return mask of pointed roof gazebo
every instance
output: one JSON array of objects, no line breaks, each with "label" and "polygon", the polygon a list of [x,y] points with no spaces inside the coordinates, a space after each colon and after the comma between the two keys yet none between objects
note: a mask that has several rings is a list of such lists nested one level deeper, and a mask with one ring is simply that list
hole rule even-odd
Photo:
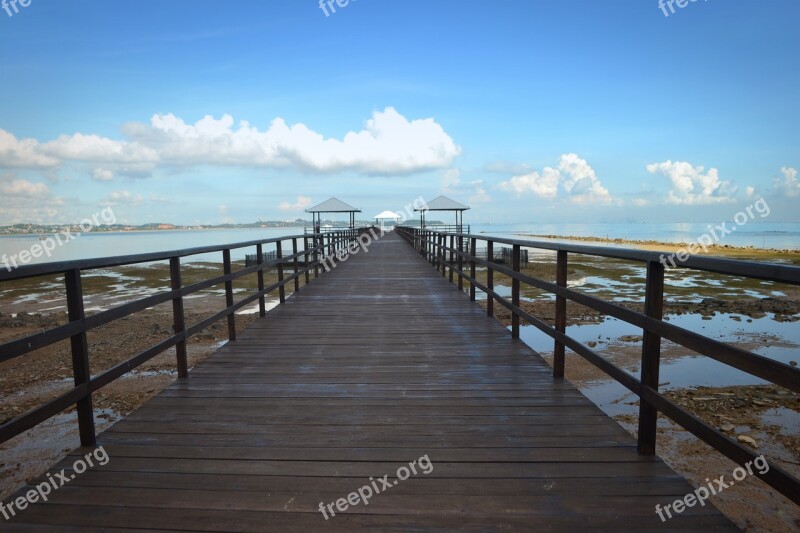
[{"label": "pointed roof gazebo", "polygon": [[392,211],[387,211],[382,212],[378,214],[373,217],[375,219],[376,223],[381,222],[387,220],[393,220],[396,222],[402,217],[396,213]]},{"label": "pointed roof gazebo", "polygon": [[312,222],[315,232],[319,232],[321,224],[321,215],[324,213],[349,213],[349,228],[354,230],[355,224],[355,213],[359,213],[362,211],[334,197],[333,197],[313,207],[306,209],[305,211],[312,214]]},{"label": "pointed roof gazebo", "polygon": [[420,212],[420,225],[423,230],[426,226],[425,221],[425,214],[429,211],[451,211],[455,212],[456,218],[456,231],[461,233],[463,229],[463,212],[470,209],[470,207],[444,196],[440,196],[413,210]]}]

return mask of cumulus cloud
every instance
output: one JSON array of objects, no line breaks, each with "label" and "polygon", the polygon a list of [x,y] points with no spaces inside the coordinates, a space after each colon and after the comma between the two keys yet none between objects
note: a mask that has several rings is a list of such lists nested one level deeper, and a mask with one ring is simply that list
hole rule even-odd
[{"label": "cumulus cloud", "polygon": [[491,201],[491,197],[486,191],[483,184],[483,180],[475,180],[470,183],[474,190],[473,194],[469,197],[468,201],[472,204],[487,203]]},{"label": "cumulus cloud", "polygon": [[79,133],[69,136],[64,134],[55,140],[41,145],[41,151],[57,159],[64,160],[95,162],[105,162],[121,164],[128,163],[155,163],[160,158],[155,149],[135,143],[114,140],[91,134],[87,135]]},{"label": "cumulus cloud", "polygon": [[115,191],[109,194],[104,200],[100,202],[100,205],[106,207],[112,207],[120,205],[125,205],[134,206],[139,205],[144,201],[144,197],[138,194],[134,194],[125,190],[121,190],[119,191]]},{"label": "cumulus cloud", "polygon": [[775,189],[780,193],[790,197],[800,196],[800,180],[798,180],[798,172],[796,168],[790,167],[783,167],[779,170],[783,176],[783,179],[777,178],[774,181]]},{"label": "cumulus cloud", "polygon": [[286,201],[279,203],[279,209],[285,211],[301,211],[311,206],[312,201],[310,197],[302,196],[297,196],[296,203],[291,203]]},{"label": "cumulus cloud", "polygon": [[0,129],[0,168],[27,168],[36,169],[52,167],[58,165],[59,160],[44,154],[38,141],[34,139],[18,139],[12,134],[4,130]]},{"label": "cumulus cloud", "polygon": [[21,198],[44,198],[49,196],[50,192],[47,186],[42,183],[36,183],[22,179],[14,179],[0,182],[0,191],[4,198],[12,197]]},{"label": "cumulus cloud", "polygon": [[447,195],[458,197],[468,197],[468,203],[488,203],[492,199],[485,189],[483,180],[473,180],[468,183],[464,183],[461,178],[461,169],[457,168],[450,168],[442,172],[442,192]]},{"label": "cumulus cloud", "polygon": [[569,195],[572,202],[580,204],[591,203],[610,203],[612,199],[607,189],[602,186],[593,169],[587,162],[576,154],[572,153],[560,156],[559,169],[563,177],[562,184]]},{"label": "cumulus cloud", "polygon": [[0,196],[3,200],[0,204],[0,219],[4,224],[29,223],[40,223],[49,222],[60,215],[64,202],[61,198],[54,196],[46,184],[34,182],[23,179],[19,179],[12,175],[0,176]]},{"label": "cumulus cloud", "polygon": [[461,174],[461,170],[457,168],[451,168],[446,170],[442,174],[442,185],[445,190],[450,189],[457,188],[461,182],[460,178]]},{"label": "cumulus cloud", "polygon": [[717,168],[711,168],[706,172],[704,166],[695,166],[688,162],[668,161],[650,164],[646,168],[650,174],[660,174],[668,178],[672,187],[667,198],[668,203],[688,205],[703,205],[732,202],[735,188],[731,186],[730,182],[721,180]]},{"label": "cumulus cloud", "polygon": [[561,180],[561,174],[559,170],[549,167],[545,167],[542,172],[534,171],[530,173],[513,177],[509,180],[499,183],[499,189],[506,191],[513,192],[519,195],[526,193],[531,193],[542,198],[552,199],[557,197],[558,191],[558,187]]},{"label": "cumulus cloud", "polygon": [[594,170],[587,162],[576,154],[571,153],[561,155],[559,159],[558,168],[546,167],[540,172],[535,170],[529,173],[515,176],[498,184],[499,189],[520,195],[529,193],[545,199],[554,199],[558,197],[560,189],[564,191],[569,201],[578,204],[608,204],[613,200],[608,190],[601,183]]},{"label": "cumulus cloud", "polygon": [[433,118],[409,120],[391,106],[381,111],[376,111],[360,130],[348,132],[340,139],[326,137],[303,124],[288,125],[282,118],[275,118],[264,132],[244,121],[237,124],[229,114],[217,119],[209,115],[191,125],[173,114],[153,115],[149,124],[132,123],[122,126],[124,140],[115,140],[92,134],[80,133],[59,136],[56,140],[44,143],[31,139],[18,140],[10,133],[0,130],[0,167],[17,167],[38,168],[73,162],[101,165],[106,171],[146,174],[161,166],[247,166],[277,168],[293,168],[315,173],[355,172],[363,174],[386,175],[410,174],[447,167],[462,150]]},{"label": "cumulus cloud", "polygon": [[110,170],[102,168],[95,168],[92,173],[92,179],[96,181],[112,181],[114,178],[114,173]]}]

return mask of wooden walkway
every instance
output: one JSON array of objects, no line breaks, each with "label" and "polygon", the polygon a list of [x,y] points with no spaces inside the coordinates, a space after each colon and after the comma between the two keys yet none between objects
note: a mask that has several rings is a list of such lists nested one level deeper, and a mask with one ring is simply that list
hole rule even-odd
[{"label": "wooden walkway", "polygon": [[[353,531],[367,528],[378,531],[552,531],[597,528],[605,530],[727,530],[732,525],[710,505],[692,508],[662,524],[654,506],[669,504],[692,490],[689,484],[659,460],[637,455],[634,439],[567,382],[553,381],[548,365],[521,341],[512,341],[506,329],[446,281],[395,234],[389,234],[288,300],[193,370],[189,379],[172,385],[140,409],[98,437],[111,461],[84,473],[51,494],[49,503],[30,506],[0,530],[19,531],[179,530],[184,531]],[[336,510],[336,501],[387,474],[391,487],[342,513]],[[395,484],[398,469],[427,455],[433,467],[427,475],[418,461],[417,474]],[[77,450],[51,472],[69,467],[88,450]],[[325,521],[319,503],[332,504],[337,515]]]}]

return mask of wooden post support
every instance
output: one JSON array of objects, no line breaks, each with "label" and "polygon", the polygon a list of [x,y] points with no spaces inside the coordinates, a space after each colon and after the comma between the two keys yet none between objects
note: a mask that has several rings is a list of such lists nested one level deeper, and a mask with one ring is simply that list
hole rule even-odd
[{"label": "wooden post support", "polygon": [[[647,273],[645,303],[645,313],[648,317],[658,320],[663,319],[664,265],[657,261],[649,261],[647,268]],[[658,392],[661,341],[661,337],[645,330],[643,334],[642,362],[641,367],[641,384]],[[644,400],[640,399],[638,438],[638,452],[643,455],[654,455],[656,448],[657,422],[658,411],[655,407]]]},{"label": "wooden post support", "polygon": [[[515,306],[519,306],[520,302],[520,281],[515,278],[512,281],[512,304]],[[512,338],[517,339],[519,338],[520,330],[520,318],[518,313],[512,311]],[[513,245],[512,265],[514,272],[520,272],[520,245]]]},{"label": "wooden post support", "polygon": [[440,237],[438,233],[431,231],[430,233],[431,237],[432,253],[432,258],[438,272],[441,268],[440,247]]},{"label": "wooden post support", "polygon": [[450,234],[449,243],[449,262],[448,260],[449,268],[449,282],[453,284],[454,278],[455,256],[454,254],[455,242],[455,236]]},{"label": "wooden post support", "polygon": [[309,254],[309,242],[308,238],[304,236],[304,259],[305,281],[306,286],[310,283],[310,279],[309,260],[311,256]]},{"label": "wooden post support", "polygon": [[[493,291],[494,289],[494,271],[491,266],[494,255],[493,252],[493,241],[487,239],[487,262],[490,264],[487,268],[487,288]],[[487,316],[492,317],[494,316],[494,299],[491,294],[487,294]]]},{"label": "wooden post support", "polygon": [[[231,313],[227,318],[229,341],[236,341],[235,313]],[[225,287],[226,307],[229,308],[234,305],[233,294],[233,282],[231,280],[225,282]],[[230,249],[224,249],[223,251],[224,275],[232,274],[231,253]]]},{"label": "wooden post support", "polygon": [[[258,270],[257,275],[258,290],[260,294],[259,299],[259,316],[263,318],[266,316],[266,301],[265,296],[263,293],[265,287],[264,278],[264,270],[262,268]],[[264,263],[263,244],[258,244],[256,248],[257,254],[257,265],[263,265]]]},{"label": "wooden post support", "polygon": [[464,287],[463,278],[463,253],[464,249],[463,242],[463,236],[459,234],[457,238],[457,245],[458,249],[457,252],[458,260],[457,258],[458,270],[458,285],[459,291],[463,291]]},{"label": "wooden post support", "polygon": [[[561,333],[566,333],[567,303],[567,299],[560,296],[556,296],[555,307],[555,330]],[[554,347],[554,351],[553,374],[554,378],[563,378],[565,369],[565,346],[556,339]],[[557,251],[556,278],[556,284],[561,287],[567,287],[568,255],[566,251]]]},{"label": "wooden post support", "polygon": [[476,238],[470,238],[470,274],[472,281],[470,281],[470,300],[475,302],[476,298],[476,287],[474,281],[476,278],[476,264],[475,260],[476,256]]},{"label": "wooden post support", "polygon": [[314,263],[314,277],[315,279],[319,277],[319,271],[320,267],[319,263],[323,245],[322,234],[315,234],[313,239],[314,243],[313,257]]},{"label": "wooden post support", "polygon": [[447,272],[447,265],[446,246],[447,240],[446,236],[440,234],[439,238],[440,244],[440,253],[442,269],[442,276],[446,278]]},{"label": "wooden post support", "polygon": [[298,253],[298,247],[297,238],[292,238],[292,247],[294,258],[293,262],[294,284],[294,291],[299,293],[300,287],[300,279],[298,274],[299,270],[299,259],[297,255]]},{"label": "wooden post support", "polygon": [[281,283],[279,287],[279,300],[281,304],[285,303],[285,286],[282,282],[284,281],[284,270],[282,258],[283,258],[282,249],[282,242],[278,241],[276,244],[276,257],[278,261],[278,282]]},{"label": "wooden post support", "polygon": [[[88,384],[91,379],[87,336],[85,331],[71,337],[71,347],[74,383],[76,387]],[[67,300],[68,318],[70,322],[83,321],[85,317],[85,311],[82,290],[81,271],[76,269],[65,272],[65,284]],[[77,401],[76,406],[81,446],[87,447],[96,445],[96,437],[91,393],[87,391],[86,395]]]},{"label": "wooden post support", "polygon": [[[172,300],[173,308],[173,329],[176,334],[185,333],[185,318],[183,298],[180,296]],[[178,378],[188,378],[187,344],[186,338],[176,344],[176,354]],[[182,286],[180,257],[172,257],[170,260],[171,290],[180,290]]]}]

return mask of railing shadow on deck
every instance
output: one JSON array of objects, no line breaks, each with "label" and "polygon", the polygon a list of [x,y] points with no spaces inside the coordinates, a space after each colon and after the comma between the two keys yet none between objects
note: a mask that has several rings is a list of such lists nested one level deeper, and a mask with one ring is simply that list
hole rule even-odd
[{"label": "railing shadow on deck", "polygon": [[[519,338],[520,318],[555,339],[553,370],[554,378],[563,378],[567,347],[600,369],[639,397],[638,450],[643,455],[655,455],[658,412],[663,414],[729,458],[741,465],[751,464],[758,456],[658,392],[661,342],[662,338],[794,392],[800,394],[800,370],[788,365],[681,328],[663,320],[665,267],[661,260],[664,254],[640,250],[491,237],[492,236],[430,231],[398,226],[397,232],[453,284],[456,276],[459,290],[464,290],[464,280],[469,283],[470,301],[476,301],[476,288],[487,294],[487,316],[494,316],[494,301],[512,311],[511,338]],[[646,263],[645,313],[640,313],[616,304],[567,288],[568,253]],[[640,379],[635,378],[588,347],[566,334],[567,299],[643,329],[643,342]],[[676,267],[800,286],[800,267],[707,257],[691,256],[683,261],[677,260]],[[556,251],[556,284],[520,273],[522,248]],[[555,326],[551,325],[520,308],[520,283],[555,295]],[[769,471],[758,476],[795,503],[800,504],[800,480],[773,463],[769,463]],[[495,243],[512,246],[511,268],[479,257],[492,258]],[[494,272],[509,276],[512,281],[511,302],[494,291]],[[487,285],[476,280],[476,265],[487,268]],[[486,242],[486,254],[477,254],[478,241]]]},{"label": "railing shadow on deck", "polygon": [[[63,275],[67,302],[68,324],[23,337],[0,345],[0,364],[61,341],[70,340],[74,382],[74,387],[50,401],[1,425],[0,440],[1,444],[76,405],[81,446],[93,446],[97,443],[91,394],[171,348],[176,347],[176,364],[179,378],[187,378],[188,370],[186,342],[189,338],[222,319],[227,319],[229,341],[236,341],[235,312],[258,299],[260,317],[266,316],[265,296],[277,290],[280,303],[285,303],[285,286],[294,282],[294,291],[300,291],[302,278],[308,284],[322,272],[329,271],[331,265],[348,254],[352,245],[369,227],[314,234],[294,235],[222,245],[144,254],[22,266],[16,269],[0,271],[0,283],[52,275]],[[92,378],[86,332],[168,301],[173,303],[174,335]],[[81,273],[98,269],[150,263],[169,260],[171,290],[148,296],[90,316],[85,313]],[[185,325],[183,298],[189,295],[222,284],[225,288],[226,308],[194,325]],[[183,285],[181,277],[181,258],[217,252],[223,253],[223,275],[189,285]],[[233,281],[253,273],[257,275],[258,291],[234,303]],[[255,247],[256,264],[233,272],[231,250]],[[277,270],[277,282],[264,287],[264,271]],[[265,245],[274,245],[275,260],[265,261]],[[291,242],[291,253],[286,255],[282,244]]]}]

